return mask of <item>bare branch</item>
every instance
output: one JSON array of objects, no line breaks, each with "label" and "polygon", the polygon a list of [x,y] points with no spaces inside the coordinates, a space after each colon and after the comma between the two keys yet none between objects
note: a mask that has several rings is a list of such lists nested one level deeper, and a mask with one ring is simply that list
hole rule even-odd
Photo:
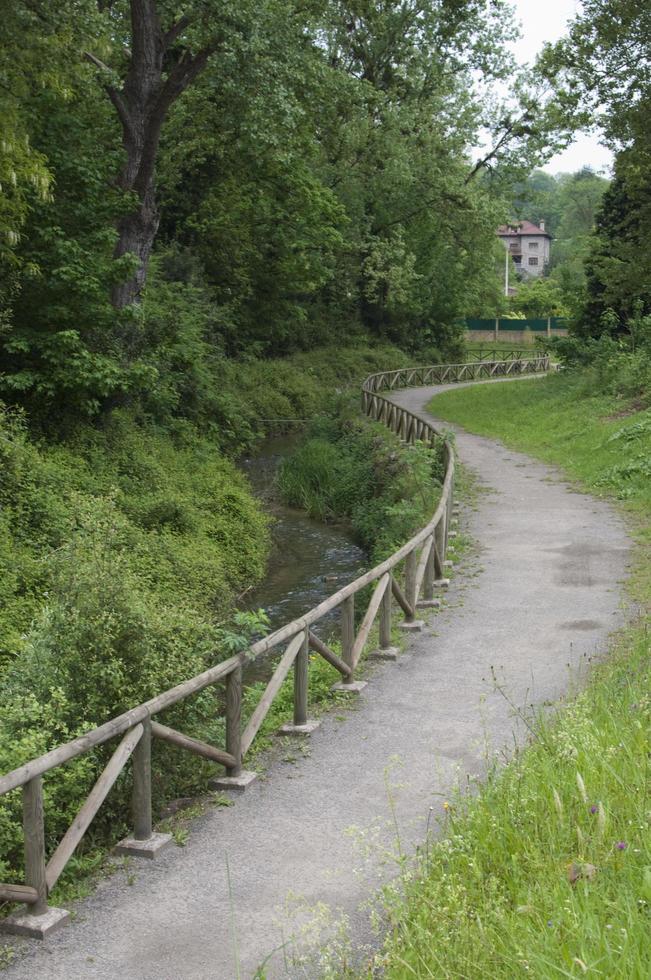
[{"label": "bare branch", "polygon": [[478,160],[470,172],[465,179],[466,185],[475,177],[478,172],[486,167],[497,155],[513,134],[517,127],[522,122],[522,118],[512,122],[506,129],[498,141],[486,155]]},{"label": "bare branch", "polygon": [[121,123],[125,132],[130,135],[133,133],[133,121],[126,102],[122,94],[119,90],[112,86],[106,85],[105,89],[111,101],[115,108]]},{"label": "bare branch", "polygon": [[112,70],[106,64],[90,52],[86,51],[83,53],[83,57],[92,64],[99,69],[106,72],[110,72]]}]

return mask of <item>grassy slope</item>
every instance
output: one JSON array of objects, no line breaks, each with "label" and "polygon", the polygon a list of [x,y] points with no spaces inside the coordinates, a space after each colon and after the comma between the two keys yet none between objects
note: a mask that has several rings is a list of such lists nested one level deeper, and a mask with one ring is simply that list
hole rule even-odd
[{"label": "grassy slope", "polygon": [[[643,620],[618,639],[608,662],[595,668],[588,688],[551,720],[538,720],[530,747],[518,754],[508,769],[492,773],[474,800],[455,799],[444,810],[441,821],[445,838],[434,844],[401,895],[387,901],[395,926],[387,941],[385,967],[387,977],[604,977],[631,980],[648,976],[651,917],[651,853],[649,779],[651,701],[648,626]],[[433,400],[432,410],[438,415],[558,465],[592,492],[621,498],[638,538],[640,562],[631,586],[639,602],[648,605],[651,595],[648,554],[651,483],[647,470],[651,443],[650,412],[622,414],[622,405],[606,397],[589,397],[579,378],[556,376],[542,381],[477,387],[447,393]]]}]

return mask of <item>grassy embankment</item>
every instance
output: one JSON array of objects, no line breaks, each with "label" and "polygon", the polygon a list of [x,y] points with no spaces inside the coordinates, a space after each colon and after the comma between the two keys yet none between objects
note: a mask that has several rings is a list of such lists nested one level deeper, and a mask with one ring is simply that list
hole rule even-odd
[{"label": "grassy embankment", "polygon": [[404,881],[404,894],[386,899],[393,926],[386,944],[383,974],[390,978],[425,977],[601,977],[640,980],[648,976],[651,927],[651,816],[650,779],[651,666],[647,614],[651,597],[649,558],[651,503],[651,411],[637,409],[610,395],[592,396],[590,382],[579,373],[553,376],[541,381],[482,386],[447,393],[432,400],[435,414],[557,465],[591,493],[620,500],[636,539],[638,560],[630,585],[631,597],[644,608],[641,618],[615,639],[608,661],[595,667],[587,688],[553,717],[534,721],[530,743],[506,769],[493,771],[474,799],[460,797],[450,802],[441,817],[443,839],[431,843],[414,874]]},{"label": "grassy embankment", "polygon": [[[367,373],[406,362],[408,357],[393,347],[322,349],[277,361],[223,362],[215,415],[204,425],[181,418],[157,424],[126,410],[116,412],[100,427],[83,424],[56,441],[32,434],[26,420],[5,411],[0,418],[0,772],[7,771],[186,678],[246,645],[253,623],[245,616],[234,616],[238,593],[263,577],[268,545],[267,521],[232,458],[266,432],[281,429],[286,423],[263,420],[310,418],[323,409],[335,392],[356,386]],[[99,749],[52,773],[45,781],[47,847],[53,849],[104,765],[111,747]],[[99,858],[104,847],[127,830],[129,778],[127,773],[117,783],[62,880],[64,885]],[[205,787],[206,765],[199,760],[157,743],[154,762],[154,786],[157,813],[169,798],[189,794]],[[22,880],[22,842],[20,793],[0,798],[0,881]],[[212,691],[167,712],[167,723],[220,744],[224,734]]]}]

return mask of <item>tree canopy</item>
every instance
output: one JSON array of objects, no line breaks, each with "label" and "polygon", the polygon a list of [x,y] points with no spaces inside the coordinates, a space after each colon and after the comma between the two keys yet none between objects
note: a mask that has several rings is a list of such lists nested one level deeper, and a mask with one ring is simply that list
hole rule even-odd
[{"label": "tree canopy", "polygon": [[[458,319],[494,300],[494,228],[508,213],[503,188],[567,138],[552,98],[542,99],[530,72],[517,72],[506,45],[515,33],[505,1],[281,0],[173,3],[169,0],[19,0],[4,4],[0,99],[7,124],[0,154],[0,256],[5,284],[2,295],[3,397],[49,414],[52,406],[93,415],[147,393],[182,389],[169,372],[197,373],[192,365],[215,363],[225,354],[280,354],[365,332],[414,347],[425,342],[443,347],[458,335]],[[508,79],[514,95],[500,98],[494,86]]]}]

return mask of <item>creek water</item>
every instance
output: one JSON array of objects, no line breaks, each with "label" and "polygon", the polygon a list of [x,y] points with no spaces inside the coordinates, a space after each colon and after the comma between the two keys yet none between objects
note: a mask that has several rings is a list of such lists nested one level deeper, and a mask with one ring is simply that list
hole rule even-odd
[{"label": "creek water", "polygon": [[[366,555],[353,539],[352,531],[343,523],[323,523],[307,516],[303,511],[288,507],[281,502],[277,489],[276,478],[279,465],[295,449],[300,437],[295,435],[267,438],[254,454],[241,458],[239,464],[273,521],[271,529],[272,543],[266,578],[258,587],[246,596],[246,607],[250,609],[264,608],[269,618],[272,631],[310,610],[314,606],[363,572],[366,566]],[[264,658],[244,671],[247,683],[269,677],[274,659]],[[319,623],[319,633],[324,636],[339,621],[336,610]]]}]

